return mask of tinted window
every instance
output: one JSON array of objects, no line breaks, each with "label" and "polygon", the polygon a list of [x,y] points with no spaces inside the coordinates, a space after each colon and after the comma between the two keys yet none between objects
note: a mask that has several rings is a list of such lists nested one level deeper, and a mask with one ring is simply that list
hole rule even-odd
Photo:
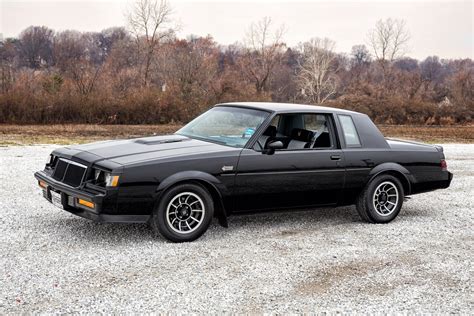
[{"label": "tinted window", "polygon": [[304,117],[304,122],[305,126],[304,128],[306,129],[315,131],[320,130],[325,128],[327,124],[327,120],[326,115],[320,114],[305,114]]},{"label": "tinted window", "polygon": [[332,141],[332,131],[330,128],[328,115],[322,114],[304,114],[304,128],[309,131],[313,132],[313,138],[309,148],[329,148],[333,146]]},{"label": "tinted window", "polygon": [[[269,143],[273,141],[281,141],[284,145],[283,150],[319,149],[334,148],[334,135],[332,126],[329,115],[325,114],[293,114],[281,114],[274,117],[270,125],[267,129],[260,137],[255,148],[267,148]],[[273,127],[277,131],[272,133],[270,128]]]},{"label": "tinted window", "polygon": [[219,106],[211,109],[198,117],[179,130],[177,134],[192,138],[196,138],[235,147],[244,147],[253,134],[269,115],[268,112],[244,108]]},{"label": "tinted window", "polygon": [[272,126],[278,127],[279,125],[280,119],[280,115],[276,115],[272,120],[270,124]]},{"label": "tinted window", "polygon": [[345,115],[339,115],[339,119],[341,123],[345,140],[347,146],[350,147],[357,147],[361,146],[361,145],[358,134],[352,119],[351,116]]}]

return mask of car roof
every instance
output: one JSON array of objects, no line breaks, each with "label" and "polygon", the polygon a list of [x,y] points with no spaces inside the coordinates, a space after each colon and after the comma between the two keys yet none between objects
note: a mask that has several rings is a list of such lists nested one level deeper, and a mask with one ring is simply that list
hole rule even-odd
[{"label": "car roof", "polygon": [[215,106],[234,106],[251,108],[268,111],[277,112],[319,112],[317,111],[326,112],[336,113],[357,114],[361,113],[337,108],[312,105],[299,104],[287,103],[265,102],[231,102],[227,103],[220,103]]}]

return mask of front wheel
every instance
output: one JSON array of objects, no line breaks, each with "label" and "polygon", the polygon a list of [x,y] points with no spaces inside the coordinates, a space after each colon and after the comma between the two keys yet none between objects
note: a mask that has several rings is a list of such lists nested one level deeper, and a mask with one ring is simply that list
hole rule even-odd
[{"label": "front wheel", "polygon": [[190,183],[178,185],[166,191],[163,195],[157,207],[154,211],[150,220],[151,227],[155,232],[160,234],[167,239],[174,242],[187,242],[195,240],[205,233],[212,219],[214,210],[213,200],[207,190],[203,187],[199,185]]},{"label": "front wheel", "polygon": [[403,187],[398,179],[390,174],[376,176],[372,181],[370,181],[361,193],[356,203],[357,210],[361,218],[365,221],[372,223],[387,223],[393,220],[397,216],[401,209],[404,197]]}]

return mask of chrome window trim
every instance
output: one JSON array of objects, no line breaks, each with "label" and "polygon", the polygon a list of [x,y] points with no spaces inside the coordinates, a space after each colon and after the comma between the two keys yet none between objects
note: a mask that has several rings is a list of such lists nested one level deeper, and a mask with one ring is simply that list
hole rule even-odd
[{"label": "chrome window trim", "polygon": [[69,164],[71,164],[81,167],[85,169],[87,169],[87,166],[77,162],[64,158],[59,158],[59,160],[63,160],[65,162]]}]

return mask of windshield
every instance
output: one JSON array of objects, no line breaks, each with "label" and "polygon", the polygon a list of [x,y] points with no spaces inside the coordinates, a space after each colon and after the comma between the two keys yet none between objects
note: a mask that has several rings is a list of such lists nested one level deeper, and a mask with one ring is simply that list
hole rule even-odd
[{"label": "windshield", "polygon": [[223,144],[229,146],[243,148],[257,129],[269,115],[268,112],[250,109],[234,107],[226,107],[220,106],[211,109],[199,116],[179,130],[176,134]]}]

